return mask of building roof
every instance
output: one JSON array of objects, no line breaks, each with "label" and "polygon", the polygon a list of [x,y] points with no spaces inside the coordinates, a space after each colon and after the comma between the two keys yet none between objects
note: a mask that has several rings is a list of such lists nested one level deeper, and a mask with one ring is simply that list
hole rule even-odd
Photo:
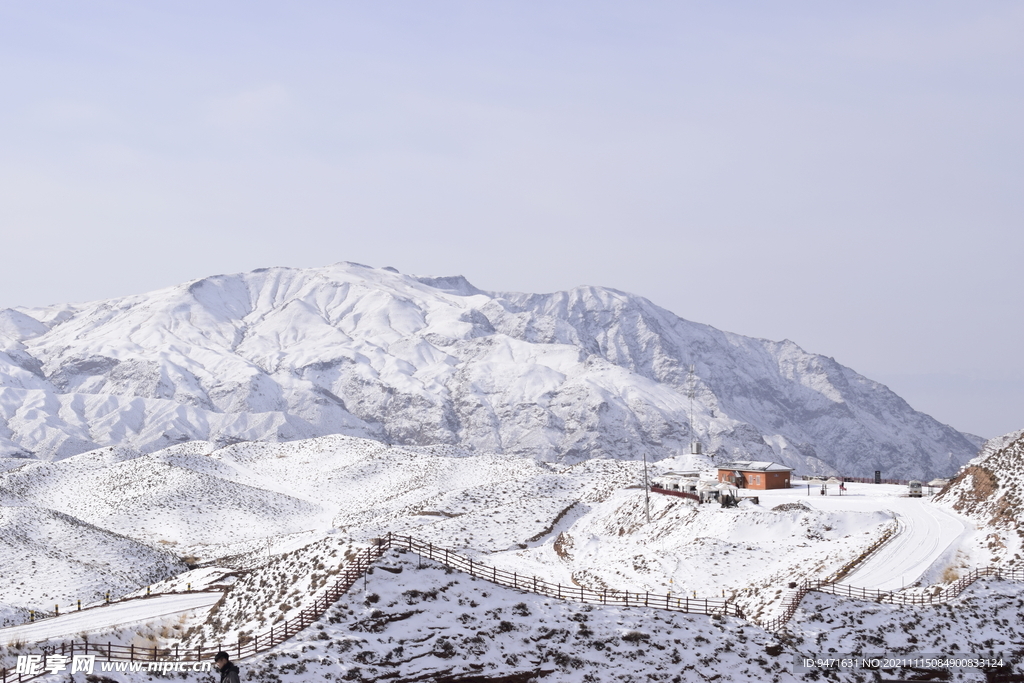
[{"label": "building roof", "polygon": [[718,470],[737,471],[779,472],[786,472],[793,471],[793,468],[772,462],[762,461],[734,461],[736,462],[726,463],[718,466]]}]

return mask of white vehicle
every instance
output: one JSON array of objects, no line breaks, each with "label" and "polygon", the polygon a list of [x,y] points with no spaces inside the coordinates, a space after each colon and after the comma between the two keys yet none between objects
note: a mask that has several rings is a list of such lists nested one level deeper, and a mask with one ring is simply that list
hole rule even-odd
[{"label": "white vehicle", "polygon": [[909,497],[922,497],[922,482],[915,480],[909,481]]}]

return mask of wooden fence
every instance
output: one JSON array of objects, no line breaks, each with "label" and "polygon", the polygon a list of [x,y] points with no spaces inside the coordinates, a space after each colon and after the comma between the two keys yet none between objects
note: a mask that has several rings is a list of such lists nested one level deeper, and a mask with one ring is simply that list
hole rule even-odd
[{"label": "wooden fence", "polygon": [[[854,477],[844,476],[839,478],[840,480],[849,483],[863,483],[872,484],[876,483],[874,478],[862,477]],[[900,485],[908,485],[911,480],[901,479],[884,478],[879,480],[879,484]],[[811,482],[805,480],[803,483],[806,484]],[[924,487],[928,485],[923,482]]]},{"label": "wooden fence", "polygon": [[782,606],[781,613],[773,618],[763,622],[756,622],[756,625],[770,632],[777,632],[783,629],[795,613],[805,595],[811,590],[808,586],[800,585],[786,598]]},{"label": "wooden fence", "polygon": [[956,597],[982,576],[993,576],[1016,581],[1024,581],[1024,569],[994,567],[990,566],[972,570],[965,576],[942,588],[934,585],[933,590],[917,590],[885,591],[863,588],[836,583],[805,581],[806,589],[843,597],[894,604],[909,605],[927,605],[944,604]]},{"label": "wooden fence", "polygon": [[[379,541],[358,554],[352,562],[339,571],[338,577],[332,585],[318,596],[311,605],[302,610],[294,617],[261,633],[239,639],[234,643],[182,648],[178,646],[145,648],[132,645],[102,644],[83,641],[62,643],[58,646],[43,647],[41,651],[44,655],[61,655],[72,658],[77,655],[93,655],[100,661],[126,661],[151,662],[172,660],[179,662],[199,662],[210,659],[221,650],[228,652],[233,659],[242,659],[267,650],[289,639],[319,619],[329,607],[348,591],[370,566],[389,546]],[[30,675],[4,668],[0,673],[0,683],[22,683],[39,677],[45,673]]]},{"label": "wooden fence", "polygon": [[853,599],[867,600],[884,603],[914,606],[944,604],[955,598],[978,579],[985,576],[993,576],[1018,581],[1024,581],[1024,569],[1014,568],[1002,568],[990,566],[973,570],[963,577],[942,589],[937,586],[931,591],[884,591],[822,581],[804,581],[786,598],[780,614],[772,619],[756,624],[768,631],[776,632],[784,628],[796,611],[804,596],[812,591]]},{"label": "wooden fence", "polygon": [[383,541],[390,547],[404,549],[477,578],[525,592],[530,592],[558,599],[599,605],[633,607],[642,606],[681,612],[712,615],[742,616],[741,610],[732,602],[724,598],[704,598],[688,597],[684,594],[662,594],[613,590],[594,590],[575,585],[566,585],[550,583],[534,575],[523,575],[487,565],[457,554],[451,550],[407,536],[397,536],[390,534]]},{"label": "wooden fence", "polygon": [[651,492],[693,500],[699,503],[701,502],[700,496],[693,493],[667,489],[654,485],[650,487]]},{"label": "wooden fence", "polygon": [[[184,648],[178,646],[141,648],[132,645],[100,644],[83,641],[65,643],[41,649],[44,655],[58,654],[63,656],[94,655],[99,661],[128,661],[151,662],[172,660],[179,662],[200,662],[222,650],[228,652],[233,659],[240,660],[267,650],[289,639],[319,619],[333,603],[340,599],[383,553],[390,548],[404,549],[474,577],[519,590],[561,599],[599,605],[633,607],[642,606],[696,614],[743,616],[734,603],[722,598],[696,598],[683,595],[658,594],[611,590],[595,591],[581,587],[550,583],[534,575],[524,576],[481,563],[445,548],[407,536],[396,536],[389,533],[387,537],[377,539],[339,572],[338,578],[328,589],[317,596],[313,603],[291,619],[264,632],[241,638],[233,643]],[[3,668],[0,672],[0,683],[21,683],[32,680],[43,674],[29,675]]]}]

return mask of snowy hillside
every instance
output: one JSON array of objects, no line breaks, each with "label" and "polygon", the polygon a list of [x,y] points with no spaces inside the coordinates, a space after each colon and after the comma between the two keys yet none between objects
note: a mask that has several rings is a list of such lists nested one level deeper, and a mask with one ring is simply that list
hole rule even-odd
[{"label": "snowy hillside", "polygon": [[[103,528],[118,542],[69,538],[63,552],[72,556],[85,541],[112,548],[105,557],[110,568],[118,567],[122,555],[171,552],[187,563],[215,563],[217,567],[280,574],[273,564],[347,543],[363,543],[386,534],[411,535],[505,570],[567,585],[715,597],[725,593],[753,617],[771,612],[788,581],[824,579],[861,554],[900,516],[902,528],[911,529],[917,503],[903,505],[902,488],[851,483],[846,496],[808,497],[802,488],[760,493],[760,506],[747,501],[732,510],[654,494],[650,502],[651,524],[645,524],[642,462],[594,459],[566,467],[506,454],[471,453],[451,447],[400,447],[352,437],[331,436],[289,443],[239,443],[219,449],[204,441],[182,444],[149,454],[106,448],[53,462],[20,460],[22,466],[0,473],[0,511],[22,535],[36,537],[37,518],[45,514]],[[32,563],[45,563],[52,550],[47,540],[37,539],[16,550],[22,560],[7,569],[11,586],[29,586],[18,606],[47,607],[43,594],[80,597],[107,589],[117,598],[165,576],[137,576],[134,583],[66,572],[42,585]],[[338,562],[321,558],[304,564],[336,570]],[[936,559],[926,556],[908,585]],[[928,528],[925,533],[935,545],[941,534]],[[174,581],[204,585],[199,576]],[[129,537],[139,548],[123,548]],[[275,587],[276,577],[258,583]],[[297,582],[304,574],[288,569]]]},{"label": "snowy hillside", "polygon": [[[601,681],[646,681],[791,682],[811,680],[858,682],[879,680],[877,670],[849,669],[833,672],[797,670],[796,657],[884,654],[962,657],[1000,655],[1015,663],[1021,661],[1024,630],[1014,617],[1021,609],[1024,587],[1000,580],[983,580],[970,587],[955,605],[903,607],[810,594],[794,617],[788,634],[774,636],[740,619],[674,613],[645,608],[602,607],[555,600],[494,585],[393,551],[363,584],[362,580],[317,623],[271,651],[240,662],[243,679],[273,683],[302,683],[315,680],[390,681],[409,683],[416,681],[552,681],[582,683]],[[976,669],[891,669],[881,672],[890,680],[984,681],[986,676]],[[144,674],[118,674],[114,680],[141,683],[153,679]]]},{"label": "snowy hillside", "polygon": [[[444,444],[570,463],[593,457],[658,459],[687,452],[693,436],[722,458],[745,457],[783,462],[804,471],[869,476],[878,468],[888,477],[929,477],[952,473],[978,450],[972,439],[916,411],[888,389],[827,357],[807,353],[790,341],[776,342],[744,337],[683,319],[639,297],[595,286],[542,295],[483,292],[461,278],[421,278],[345,263],[319,269],[264,269],[244,274],[217,276],[146,294],[90,303],[0,311],[0,454],[58,459],[104,446],[121,445],[148,452],[196,439],[224,444],[242,440],[285,441],[341,432],[406,445]],[[688,370],[695,366],[693,425],[689,424]]]},{"label": "snowy hillside", "polygon": [[[868,588],[905,585],[923,597],[958,577],[966,522],[925,499],[907,498],[905,486],[849,483],[848,490],[819,495],[818,484],[765,492],[730,509],[652,493],[647,524],[642,462],[595,458],[572,465],[545,463],[514,455],[464,451],[452,446],[404,447],[338,435],[285,443],[239,443],[220,448],[208,442],[189,442],[148,454],[110,447],[56,461],[4,461],[0,471],[3,535],[17,561],[5,567],[10,593],[22,602],[4,606],[15,620],[23,610],[109,588],[114,593],[196,589],[226,590],[214,605],[209,593],[170,597],[203,599],[203,606],[138,625],[146,600],[118,605],[130,610],[132,623],[109,622],[88,632],[91,640],[148,647],[229,642],[263,632],[295,614],[325,590],[355,551],[388,532],[412,535],[490,566],[568,586],[702,598],[727,598],[748,617],[759,621],[777,614],[794,581],[827,579],[853,567],[844,582]],[[792,655],[839,651],[952,651],[957,647],[984,652],[1016,648],[1020,625],[986,614],[1019,608],[1020,587],[1002,582],[980,583],[954,605],[937,607],[880,605],[816,595],[805,598],[786,635],[775,637],[745,620],[580,605],[507,589],[394,551],[316,624],[274,651],[245,662],[265,680],[308,680],[308,676],[374,680],[383,665],[408,676],[551,670],[552,680],[604,680],[656,672],[663,680],[688,679],[695,670],[726,680],[793,680]],[[96,571],[36,571],[53,558],[54,546],[84,563],[96,560]],[[851,565],[892,528],[898,532],[864,565]],[[208,565],[189,571],[167,553]],[[51,644],[70,637],[55,623]],[[28,641],[0,662],[40,645]],[[44,631],[48,620],[30,627]]]},{"label": "snowy hillside", "polygon": [[1024,485],[1024,431],[1019,431],[989,440],[977,458],[971,460],[935,499],[939,502],[974,520],[982,532],[975,537],[979,556],[987,556],[993,564],[1006,563],[1019,564],[1024,558],[1024,503],[1020,493]]},{"label": "snowy hillside", "polygon": [[80,599],[84,605],[102,601],[108,591],[115,597],[185,571],[186,565],[170,553],[93,526],[71,516],[45,508],[0,506],[0,554],[3,558],[3,570],[0,574],[0,626],[28,621],[30,608],[44,614],[53,612],[56,604],[66,610]]}]

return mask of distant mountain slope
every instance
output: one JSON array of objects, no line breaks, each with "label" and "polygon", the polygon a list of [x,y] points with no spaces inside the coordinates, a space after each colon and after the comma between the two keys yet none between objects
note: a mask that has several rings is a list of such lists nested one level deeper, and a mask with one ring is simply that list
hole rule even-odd
[{"label": "distant mountain slope", "polygon": [[[777,460],[806,471],[869,475],[878,468],[890,477],[926,477],[952,473],[978,450],[970,438],[915,410],[891,391],[828,358],[805,352],[793,343],[753,339],[685,320],[640,297],[593,286],[545,295],[482,292],[462,278],[418,278],[350,263],[315,269],[263,269],[244,274],[215,276],[147,294],[84,304],[0,311],[0,455],[30,454],[43,459],[60,458],[117,443],[149,452],[192,438],[224,443],[242,440],[288,440],[339,432],[409,445],[448,444],[571,462],[594,456],[659,458],[684,453],[693,434],[721,456]],[[687,367],[696,367],[693,425],[688,418]]]},{"label": "distant mountain slope", "polygon": [[1021,492],[1024,485],[1024,429],[990,440],[979,455],[962,468],[936,499],[973,519],[987,534],[978,540],[989,556],[989,562],[1000,564],[1004,562],[1019,564],[1024,558],[1024,500]]}]

